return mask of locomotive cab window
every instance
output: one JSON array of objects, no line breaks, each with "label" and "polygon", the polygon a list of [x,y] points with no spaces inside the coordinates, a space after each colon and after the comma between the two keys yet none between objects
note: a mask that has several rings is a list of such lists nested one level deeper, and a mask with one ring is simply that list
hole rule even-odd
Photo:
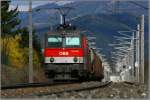
[{"label": "locomotive cab window", "polygon": [[62,47],[62,38],[60,37],[49,37],[48,40],[48,47]]},{"label": "locomotive cab window", "polygon": [[66,37],[65,42],[65,46],[68,47],[79,47],[80,45],[80,38],[78,37]]}]

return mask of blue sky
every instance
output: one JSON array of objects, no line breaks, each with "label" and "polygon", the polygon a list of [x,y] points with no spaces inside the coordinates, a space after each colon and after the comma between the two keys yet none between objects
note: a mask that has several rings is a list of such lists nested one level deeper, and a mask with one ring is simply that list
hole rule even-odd
[{"label": "blue sky", "polygon": [[[18,4],[18,7],[19,11],[27,11],[28,9],[29,1],[27,0],[11,0],[10,9],[14,9]],[[32,7],[34,8],[40,5],[44,5],[44,4],[56,2],[57,4],[61,5],[71,2],[71,0],[70,1],[66,0],[61,1],[57,0],[32,0],[32,5],[33,3]],[[59,2],[58,3],[58,1],[59,1]]]}]

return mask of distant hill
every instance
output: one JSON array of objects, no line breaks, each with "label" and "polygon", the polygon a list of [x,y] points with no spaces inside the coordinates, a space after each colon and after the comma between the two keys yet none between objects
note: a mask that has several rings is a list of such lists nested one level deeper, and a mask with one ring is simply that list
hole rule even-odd
[{"label": "distant hill", "polygon": [[[118,4],[118,2],[114,2],[114,0],[101,1],[101,0],[99,1],[78,1],[64,5],[65,6],[70,6],[75,8],[74,10],[70,11],[70,12],[67,18],[69,19],[78,16],[92,15],[97,14],[110,14],[125,13],[129,13],[133,15],[134,16],[138,16],[142,14],[148,15],[148,11],[141,7],[131,3],[129,1],[125,1],[119,2],[119,6],[117,6]],[[42,5],[37,7],[33,9],[33,21],[36,27],[39,29],[39,26],[41,29],[41,23],[43,26],[43,28],[47,27],[51,25],[54,25],[59,23],[59,12],[51,8],[56,8],[60,6],[55,3],[50,3],[48,4]],[[27,12],[20,12],[19,17],[21,17],[22,21],[22,25],[26,25],[29,23],[26,20],[28,19]],[[139,1],[135,2],[143,6],[148,7],[148,1],[144,1]],[[36,11],[39,9],[41,9],[40,11]],[[45,24],[45,25],[42,24],[46,23]]]}]

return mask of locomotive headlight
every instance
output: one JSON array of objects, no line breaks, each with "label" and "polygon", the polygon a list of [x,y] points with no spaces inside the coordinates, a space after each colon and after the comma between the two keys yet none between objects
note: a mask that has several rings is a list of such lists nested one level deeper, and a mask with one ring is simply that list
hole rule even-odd
[{"label": "locomotive headlight", "polygon": [[73,62],[75,62],[79,61],[78,60],[77,56],[76,58],[75,56],[73,60],[75,61]]},{"label": "locomotive headlight", "polygon": [[50,58],[50,62],[54,62],[54,58]]}]

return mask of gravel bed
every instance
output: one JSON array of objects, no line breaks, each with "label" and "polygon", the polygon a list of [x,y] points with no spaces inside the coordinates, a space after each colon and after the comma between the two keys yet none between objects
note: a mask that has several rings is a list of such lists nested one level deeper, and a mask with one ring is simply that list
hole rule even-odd
[{"label": "gravel bed", "polygon": [[[70,92],[66,92],[58,94],[54,94],[41,96],[36,96],[38,95],[32,96],[27,96],[25,97],[32,98],[42,98],[46,99],[50,98],[55,99],[59,98],[68,99],[68,98],[72,99],[77,98],[81,98],[85,99],[86,98],[90,99],[90,98],[94,99],[103,98],[128,98],[147,98],[148,94],[148,87],[146,85],[142,84],[129,84],[125,83],[121,82],[123,83],[112,83],[112,84],[105,87],[97,88],[97,89],[81,91],[75,92],[76,91]],[[87,87],[91,85],[98,84],[98,82],[87,82],[89,83],[73,84],[75,85],[69,84],[60,86],[46,87],[37,88],[31,89],[33,88],[22,90],[23,89],[12,90],[8,90],[2,91],[2,95],[0,95],[4,98],[14,97],[24,97],[25,94],[33,93],[43,93],[48,92],[61,90],[71,88],[75,88],[81,86]],[[16,93],[14,96],[13,92],[17,92]]]},{"label": "gravel bed", "polygon": [[43,98],[47,99],[49,98],[56,99],[58,98],[69,99],[67,98],[72,99],[80,98],[85,99],[95,99],[104,98],[108,99],[110,98],[117,99],[121,98],[120,99],[124,98],[123,99],[142,98],[141,99],[147,98],[148,94],[148,89],[147,91],[148,87],[146,85],[140,84],[134,84],[118,83],[112,83],[111,85],[104,87],[88,91],[72,92],[67,92],[60,94],[55,94],[43,96],[36,96],[33,98]]},{"label": "gravel bed", "polygon": [[32,87],[34,88],[30,87],[26,88],[10,89],[2,90],[1,93],[1,97],[4,98],[8,98],[23,97],[33,97],[35,95],[44,94],[56,92],[67,90],[73,89],[77,89],[83,87],[81,88],[93,86],[100,84],[101,82],[94,81],[90,81],[90,82],[77,83],[63,84],[51,86],[41,87]]},{"label": "gravel bed", "polygon": [[30,98],[30,95],[43,93],[47,93],[60,91],[66,89],[70,87],[77,87],[80,85],[76,83],[73,84],[66,84],[60,85],[50,86],[42,87],[26,88],[15,89],[11,89],[1,90],[1,97],[4,98],[9,98],[24,97],[25,95],[25,97],[29,95]]}]

